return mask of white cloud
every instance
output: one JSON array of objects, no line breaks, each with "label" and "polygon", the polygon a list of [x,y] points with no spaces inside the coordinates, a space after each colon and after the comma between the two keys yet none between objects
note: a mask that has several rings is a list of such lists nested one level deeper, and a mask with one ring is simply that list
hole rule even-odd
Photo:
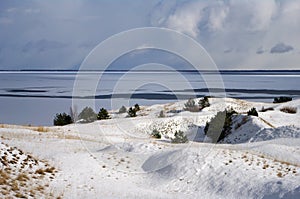
[{"label": "white cloud", "polygon": [[203,16],[202,15],[204,11],[203,9],[206,5],[201,2],[192,2],[185,4],[181,4],[179,8],[178,6],[174,13],[169,16],[167,20],[165,25],[169,28],[175,29],[182,32],[186,33],[196,38],[200,31],[198,27],[198,25],[201,20]]}]

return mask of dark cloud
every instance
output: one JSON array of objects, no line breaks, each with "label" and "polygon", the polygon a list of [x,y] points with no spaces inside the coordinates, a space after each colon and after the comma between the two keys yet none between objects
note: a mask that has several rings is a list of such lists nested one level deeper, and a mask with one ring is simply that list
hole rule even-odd
[{"label": "dark cloud", "polygon": [[285,44],[281,42],[281,43],[276,44],[275,46],[271,48],[270,53],[285,53],[293,50],[294,48],[292,46],[288,45]]},{"label": "dark cloud", "polygon": [[262,54],[266,51],[262,48],[264,47],[259,47],[256,52],[256,54]]}]

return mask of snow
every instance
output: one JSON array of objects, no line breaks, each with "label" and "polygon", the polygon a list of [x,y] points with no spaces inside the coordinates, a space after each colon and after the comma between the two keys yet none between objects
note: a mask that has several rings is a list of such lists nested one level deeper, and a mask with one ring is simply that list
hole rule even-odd
[{"label": "snow", "polygon": [[[13,181],[20,173],[24,173],[28,178],[17,191],[12,191],[13,183],[0,184],[1,195],[16,197],[18,193],[30,198],[38,197],[87,198],[258,198],[300,198],[300,125],[299,120],[300,100],[279,104],[252,102],[237,99],[225,98],[209,98],[211,106],[204,109],[200,112],[193,112],[183,111],[185,101],[142,107],[135,118],[127,118],[125,114],[117,114],[117,110],[109,111],[113,119],[98,121],[87,124],[74,124],[61,127],[36,127],[5,125],[1,125],[0,131],[1,141],[1,172],[7,172],[7,167],[12,169],[7,178]],[[220,144],[210,143],[203,130],[206,123],[218,112],[231,107],[241,114],[233,116],[232,132]],[[170,140],[178,130],[185,132],[191,142],[183,144],[171,144]],[[247,116],[247,111],[253,107],[257,109],[273,107],[274,111],[259,112],[259,117]],[[40,178],[35,178],[37,169],[55,168],[54,173],[47,173]],[[286,106],[297,107],[298,112],[294,114],[283,113],[279,109]],[[150,135],[154,129],[162,133],[162,139],[153,139]],[[18,161],[4,165],[4,157],[9,161],[13,158],[15,153]],[[36,183],[43,187],[42,191],[35,191],[32,197],[29,190],[37,190]],[[165,112],[165,117],[158,117],[161,110]],[[32,161],[37,162],[31,169],[29,165]],[[23,161],[30,156],[29,161]]]}]

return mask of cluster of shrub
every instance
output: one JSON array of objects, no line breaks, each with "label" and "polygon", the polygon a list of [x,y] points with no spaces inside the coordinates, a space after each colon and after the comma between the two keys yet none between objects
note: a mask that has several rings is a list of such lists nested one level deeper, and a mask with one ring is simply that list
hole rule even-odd
[{"label": "cluster of shrub", "polygon": [[[187,137],[184,133],[185,132],[178,130],[180,131],[176,131],[174,134],[174,138],[171,138],[171,143],[187,143],[189,141]],[[151,134],[151,137],[158,139],[161,139],[162,135],[161,134],[158,130],[154,129]]]},{"label": "cluster of shrub", "polygon": [[199,100],[197,104],[196,103],[194,99],[189,99],[184,105],[184,110],[192,112],[198,112],[204,109],[205,108],[210,106],[210,104],[208,98],[209,98],[208,96],[204,96],[203,98]]},{"label": "cluster of shrub", "polygon": [[[86,107],[79,113],[81,114],[77,115],[77,111],[71,108],[70,110],[70,114],[64,113],[57,113],[53,121],[53,122],[55,126],[61,126],[69,124],[76,122],[84,123],[88,123],[93,122],[97,120],[102,120],[109,119],[111,118],[108,112],[105,108],[101,108],[98,113],[98,114],[90,107]],[[119,114],[128,112],[128,117],[136,117],[136,112],[140,110],[139,104],[135,104],[134,107],[130,107],[128,111],[127,110],[125,106],[122,106],[119,110]]]},{"label": "cluster of shrub", "polygon": [[[234,109],[230,108],[231,109],[226,109],[223,111],[219,111],[210,121],[206,123],[204,130],[205,135],[209,137],[213,143],[216,143],[221,141],[232,132],[232,123],[233,115],[237,115],[238,114]],[[256,109],[257,108],[251,108],[247,113],[248,116],[254,116],[258,117],[258,113]]]}]

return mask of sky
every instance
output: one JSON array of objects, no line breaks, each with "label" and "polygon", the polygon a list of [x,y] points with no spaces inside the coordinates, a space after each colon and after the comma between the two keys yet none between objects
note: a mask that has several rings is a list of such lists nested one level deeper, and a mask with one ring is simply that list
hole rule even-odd
[{"label": "sky", "polygon": [[[0,70],[39,69],[77,69],[88,54],[95,46],[109,37],[120,32],[135,28],[148,27],[160,27],[172,29],[188,35],[201,44],[211,56],[219,68],[223,70],[232,69],[246,70],[257,69],[265,70],[274,69],[300,69],[300,0],[162,0],[56,0],[0,0]],[[119,70],[138,63],[158,62],[184,68],[184,62],[170,53],[161,53],[155,50],[141,50],[140,53],[133,52],[123,56],[114,64]]]}]

